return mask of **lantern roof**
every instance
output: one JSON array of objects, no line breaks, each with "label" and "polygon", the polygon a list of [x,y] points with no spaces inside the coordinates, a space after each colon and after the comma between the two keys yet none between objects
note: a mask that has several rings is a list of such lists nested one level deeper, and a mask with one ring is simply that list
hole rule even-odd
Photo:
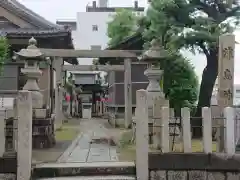
[{"label": "lantern roof", "polygon": [[29,59],[33,58],[34,60],[38,59],[42,59],[44,55],[37,47],[36,44],[37,46],[37,42],[33,37],[29,40],[29,44],[27,48],[28,49],[22,49],[18,52],[14,52],[14,54],[18,57],[22,58]]}]

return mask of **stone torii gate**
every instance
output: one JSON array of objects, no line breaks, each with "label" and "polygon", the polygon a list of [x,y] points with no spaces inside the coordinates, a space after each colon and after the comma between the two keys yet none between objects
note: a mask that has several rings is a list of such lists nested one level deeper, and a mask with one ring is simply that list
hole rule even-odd
[{"label": "stone torii gate", "polygon": [[[110,71],[108,70],[120,71],[124,70],[125,72],[124,78],[125,110],[125,127],[129,127],[132,121],[132,94],[131,71],[131,61],[133,58],[137,58],[137,54],[124,50],[78,50],[56,49],[39,49],[46,57],[54,57],[54,67],[56,71],[56,85],[55,94],[55,106],[56,120],[62,122],[61,107],[62,98],[58,88],[62,87],[63,83],[63,71],[90,71],[88,70],[97,71]],[[99,58],[103,57],[108,58],[124,58],[124,66],[118,65],[110,66],[112,65],[97,65],[99,66],[93,65],[88,66],[74,65],[63,65],[63,58],[72,58]]]}]

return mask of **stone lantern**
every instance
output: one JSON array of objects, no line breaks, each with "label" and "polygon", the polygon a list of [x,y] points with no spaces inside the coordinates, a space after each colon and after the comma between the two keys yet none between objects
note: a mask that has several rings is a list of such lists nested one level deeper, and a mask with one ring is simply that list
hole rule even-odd
[{"label": "stone lantern", "polygon": [[148,91],[149,101],[149,107],[150,112],[149,115],[153,114],[152,113],[152,107],[150,107],[151,106],[153,105],[153,100],[158,97],[163,98],[165,101],[165,96],[160,86],[160,81],[162,78],[163,74],[163,70],[160,69],[160,61],[168,56],[168,54],[167,52],[156,39],[151,42],[151,46],[150,49],[145,52],[144,53],[140,59],[140,61],[143,61],[148,63],[148,68],[145,70],[144,75],[146,75],[149,81],[149,84],[146,90]]},{"label": "stone lantern", "polygon": [[148,106],[149,116],[148,120],[149,126],[149,141],[150,145],[153,141],[158,141],[159,143],[159,140],[153,140],[155,139],[154,134],[155,131],[153,127],[153,124],[155,124],[153,116],[153,107],[155,99],[160,99],[161,105],[162,106],[168,107],[169,105],[169,101],[165,99],[165,96],[160,86],[160,81],[162,78],[163,74],[163,70],[160,69],[160,61],[168,56],[167,52],[156,39],[151,42],[151,46],[150,49],[143,53],[142,58],[141,56],[140,61],[142,61],[147,62],[148,66],[149,67],[145,70],[144,75],[146,75],[149,81],[149,84],[146,90],[147,90],[148,94]]},{"label": "stone lantern", "polygon": [[32,93],[33,121],[33,135],[32,139],[33,143],[33,148],[48,148],[53,146],[55,142],[54,125],[54,121],[52,117],[51,119],[50,113],[43,106],[44,104],[43,99],[43,95],[40,91],[40,89],[38,85],[38,79],[42,76],[42,72],[39,68],[39,65],[40,61],[44,61],[45,59],[44,55],[37,47],[37,41],[33,38],[32,37],[29,41],[29,45],[26,49],[22,49],[18,52],[15,52],[15,56],[16,58],[24,61],[24,68],[21,69],[21,72],[27,76],[27,81],[23,88],[23,90],[27,90],[31,92]]},{"label": "stone lantern", "polygon": [[23,90],[27,90],[32,92],[32,101],[33,108],[42,108],[43,106],[43,96],[41,92],[40,91],[39,93],[40,89],[38,85],[37,80],[42,76],[42,72],[39,68],[39,62],[43,60],[44,58],[43,54],[40,51],[36,46],[37,42],[34,38],[31,38],[29,41],[29,47],[28,45],[27,49],[21,49],[21,51],[17,52],[15,52],[16,57],[21,60],[24,60],[25,66],[24,64],[24,68],[21,69],[21,72],[27,76],[27,81],[23,88]]}]

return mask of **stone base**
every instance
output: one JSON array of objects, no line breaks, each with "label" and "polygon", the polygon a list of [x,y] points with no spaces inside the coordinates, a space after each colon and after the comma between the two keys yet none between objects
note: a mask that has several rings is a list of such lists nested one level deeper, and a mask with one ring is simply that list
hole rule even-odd
[{"label": "stone base", "polygon": [[34,119],[33,120],[33,135],[32,144],[33,148],[41,149],[44,148],[50,148],[54,146],[56,142],[55,140],[54,125],[54,120],[51,118],[43,118],[45,119],[40,118],[36,118]]},{"label": "stone base", "polygon": [[[41,178],[49,178],[64,177],[68,178],[72,176],[89,176],[87,177],[94,176],[111,176],[116,175],[135,176],[136,169],[135,168],[135,164],[132,162],[110,162],[112,163],[106,162],[96,162],[94,163],[54,163],[40,164],[35,166],[33,170],[32,178],[36,179]],[[105,179],[104,177],[101,179]]]},{"label": "stone base", "polygon": [[14,141],[14,130],[18,130],[16,129],[18,128],[14,127],[14,121],[16,121],[16,119],[10,118],[6,120],[5,136],[5,147],[6,151],[13,151],[15,149],[13,139]]},{"label": "stone base", "polygon": [[[32,129],[33,127],[32,144],[33,148],[50,148],[54,146],[56,142],[55,140],[54,125],[54,119],[52,118],[47,118],[45,117],[49,117],[48,112],[48,110],[44,109],[34,109],[33,112],[33,120]],[[5,139],[6,137],[5,144],[5,148],[9,151],[15,150],[14,149],[14,141],[13,143],[14,132],[17,128],[18,127],[14,127],[14,118],[10,118],[6,120]]]}]

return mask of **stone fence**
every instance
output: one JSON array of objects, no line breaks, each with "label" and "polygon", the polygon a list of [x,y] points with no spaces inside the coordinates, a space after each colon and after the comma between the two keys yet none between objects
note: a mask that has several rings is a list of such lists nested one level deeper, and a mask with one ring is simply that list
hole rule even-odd
[{"label": "stone fence", "polygon": [[[181,122],[178,122],[174,125],[182,129],[177,131],[180,137],[179,144],[181,144],[183,152],[175,153],[171,152],[172,147],[171,146],[173,138],[176,134],[176,128],[171,128],[171,110],[167,107],[161,107],[160,99],[154,99],[153,110],[149,111],[149,98],[146,90],[137,90],[137,105],[135,113],[136,117],[136,166],[137,178],[140,180],[144,180],[148,179],[153,180],[163,180],[167,179],[182,180],[194,180],[221,179],[234,180],[240,178],[240,155],[234,153],[236,144],[235,136],[236,134],[235,109],[230,107],[224,109],[222,120],[224,121],[225,141],[224,140],[225,152],[223,153],[219,153],[213,152],[212,128],[213,120],[210,108],[206,107],[202,108],[202,126],[203,138],[202,140],[203,152],[192,152],[191,126],[190,121],[190,110],[186,107],[181,109]],[[153,134],[153,142],[154,146],[149,147],[149,134]],[[153,117],[150,121],[149,119],[149,115]],[[148,127],[150,123],[152,127]]]},{"label": "stone fence", "polygon": [[[8,104],[9,106],[2,105],[0,109],[0,144],[1,142],[0,151],[0,174],[15,174],[18,180],[23,180],[30,179],[31,175],[31,170],[32,148],[32,117],[33,113],[32,108],[32,96],[30,91],[24,91],[20,91],[16,93],[14,98],[9,99]],[[6,144],[8,143],[9,137],[11,137],[12,146],[10,149]],[[9,123],[9,120],[12,120],[11,123]]]}]

